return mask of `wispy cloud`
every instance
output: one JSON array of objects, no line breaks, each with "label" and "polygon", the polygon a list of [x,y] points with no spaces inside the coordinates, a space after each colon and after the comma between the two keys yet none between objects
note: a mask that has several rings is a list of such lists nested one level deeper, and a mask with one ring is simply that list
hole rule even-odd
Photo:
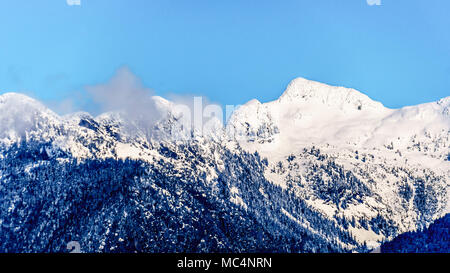
[{"label": "wispy cloud", "polygon": [[173,137],[177,137],[179,133],[174,131],[181,130],[185,131],[180,133],[184,136],[190,135],[191,128],[197,132],[213,131],[217,130],[223,126],[224,116],[223,108],[218,103],[213,103],[205,97],[191,94],[179,94],[169,93],[167,96],[169,100],[167,103],[164,99],[154,99],[155,92],[144,86],[139,78],[127,67],[123,67],[118,69],[111,79],[104,83],[86,86],[82,92],[72,92],[72,96],[63,100],[48,102],[49,107],[59,114],[69,114],[80,110],[88,112],[95,116],[99,114],[110,112],[120,112],[131,123],[126,125],[133,131],[134,125],[138,126],[139,130],[144,130],[146,134],[151,135],[155,124],[163,118],[170,112],[176,120],[177,124],[172,130]]},{"label": "wispy cloud", "polygon": [[121,67],[116,73],[107,83],[96,85],[88,86],[85,88],[88,94],[101,112],[120,111],[128,115],[133,118],[145,119],[154,118],[158,113],[155,103],[152,97],[155,93],[150,89],[144,87],[139,79],[126,67]]}]

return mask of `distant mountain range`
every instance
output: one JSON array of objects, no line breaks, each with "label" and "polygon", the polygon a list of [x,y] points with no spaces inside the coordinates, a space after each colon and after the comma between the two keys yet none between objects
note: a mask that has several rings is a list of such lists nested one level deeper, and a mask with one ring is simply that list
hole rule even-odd
[{"label": "distant mountain range", "polygon": [[388,109],[356,90],[330,86],[300,78],[294,80],[278,100],[266,104],[253,100],[236,110],[225,127],[212,117],[202,133],[190,129],[190,120],[171,102],[159,97],[153,97],[151,102],[156,111],[152,117],[124,112],[112,112],[93,117],[87,113],[77,113],[61,117],[37,101],[21,94],[9,93],[0,96],[0,252],[65,252],[68,241],[77,241],[84,252],[367,252],[403,233],[426,228],[435,220],[449,213],[450,153],[450,97],[431,103],[397,109]]}]

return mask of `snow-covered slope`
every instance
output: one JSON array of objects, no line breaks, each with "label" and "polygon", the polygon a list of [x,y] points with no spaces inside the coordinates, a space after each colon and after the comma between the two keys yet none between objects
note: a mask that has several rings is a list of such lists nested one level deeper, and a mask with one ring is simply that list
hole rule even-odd
[{"label": "snow-covered slope", "polygon": [[[374,217],[380,214],[389,219],[402,231],[412,230],[422,216],[409,196],[405,204],[403,188],[419,190],[413,181],[425,181],[425,187],[434,188],[437,200],[436,217],[449,211],[448,201],[450,177],[450,134],[449,97],[430,103],[396,109],[389,109],[356,90],[342,87],[335,87],[299,78],[292,81],[279,99],[268,103],[261,103],[254,100],[239,108],[232,116],[226,130],[245,149],[251,152],[258,151],[262,156],[267,158],[272,169],[266,172],[266,177],[276,184],[296,192],[302,198],[309,199],[310,204],[331,217],[338,217],[362,219]],[[317,196],[317,183],[321,183],[326,189],[340,177],[335,175],[329,166],[336,166],[336,172],[351,172],[372,194],[361,198],[360,202],[352,202],[344,207]],[[377,241],[385,239],[369,229],[357,225],[352,229],[355,237],[375,246]],[[311,184],[311,179],[317,182]]]},{"label": "snow-covered slope", "polygon": [[[395,109],[389,109],[356,90],[342,87],[335,87],[299,78],[292,81],[278,100],[262,104],[255,100],[244,105],[233,114],[228,125],[228,130],[235,133],[243,146],[261,151],[272,158],[276,155],[285,156],[294,151],[310,145],[333,145],[339,148],[368,149],[391,146],[395,149],[415,151],[414,143],[421,142],[426,145],[431,158],[437,157],[442,163],[442,158],[447,155],[450,142],[448,138],[450,127],[449,105],[450,97],[445,98],[437,102]],[[242,137],[250,134],[250,138]]]},{"label": "snow-covered slope", "polygon": [[110,112],[102,114],[97,117],[93,117],[89,113],[81,112],[71,114],[61,117],[37,101],[24,95],[15,93],[7,93],[0,96],[0,146],[7,147],[15,143],[26,142],[42,142],[51,143],[55,150],[59,149],[77,158],[141,158],[135,154],[145,152],[151,145],[152,140],[157,140],[168,138],[184,124],[182,114],[178,113],[172,103],[160,97],[153,97],[156,108],[155,116],[149,117],[132,115],[122,112]]},{"label": "snow-covered slope", "polygon": [[[268,103],[252,100],[234,112],[225,128],[218,119],[209,120],[205,135],[192,129],[192,123],[175,104],[160,97],[151,98],[156,110],[151,117],[121,112],[109,112],[93,118],[89,113],[75,113],[62,118],[37,101],[20,94],[9,93],[0,96],[0,160],[11,162],[21,150],[38,150],[32,156],[33,160],[57,159],[64,163],[73,160],[101,160],[134,159],[156,167],[164,179],[204,182],[214,192],[220,191],[228,200],[221,200],[239,207],[257,218],[265,214],[257,207],[270,204],[271,216],[264,220],[291,231],[298,227],[342,249],[352,250],[365,244],[372,247],[403,232],[427,225],[449,211],[450,155],[450,97],[431,103],[397,109],[389,109],[354,89],[335,87],[300,78],[293,80],[279,99]],[[263,185],[254,192],[245,184],[257,181]],[[249,154],[255,154],[253,161],[248,162]],[[269,191],[280,196],[268,196]],[[28,165],[23,168],[28,170],[34,166]]]},{"label": "snow-covered slope", "polygon": [[7,144],[16,142],[23,138],[32,137],[33,133],[39,133],[39,137],[44,137],[54,129],[53,127],[59,127],[61,123],[61,118],[43,105],[37,101],[30,98],[24,95],[15,93],[8,93],[0,96],[0,142]]}]

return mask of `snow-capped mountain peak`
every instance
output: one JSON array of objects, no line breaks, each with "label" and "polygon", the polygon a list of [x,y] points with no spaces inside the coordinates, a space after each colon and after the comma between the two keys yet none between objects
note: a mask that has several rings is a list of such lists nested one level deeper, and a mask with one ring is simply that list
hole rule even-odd
[{"label": "snow-capped mountain peak", "polygon": [[312,144],[332,144],[338,147],[351,147],[372,148],[388,145],[392,142],[405,147],[411,145],[414,137],[425,136],[425,132],[441,139],[447,137],[450,124],[448,113],[448,98],[442,99],[438,102],[406,107],[399,109],[389,109],[360,92],[353,89],[342,87],[335,87],[301,78],[297,78],[291,82],[279,99],[266,103],[251,102],[244,105],[236,111],[231,118],[228,127],[233,129],[239,135],[260,135],[259,140],[241,138],[243,146],[258,150],[266,150],[286,155],[294,149]]},{"label": "snow-capped mountain peak", "polygon": [[[182,108],[158,96],[137,105],[146,111],[125,111],[108,112],[96,117],[82,112],[60,117],[40,103],[23,95],[10,93],[0,96],[0,152],[0,178],[9,179],[8,185],[14,186],[16,169],[24,176],[22,180],[35,184],[36,178],[28,178],[41,172],[22,171],[38,167],[47,172],[54,162],[57,168],[65,170],[67,166],[58,166],[63,162],[99,161],[113,164],[102,181],[114,181],[113,188],[122,182],[116,180],[117,164],[135,164],[121,159],[134,159],[147,169],[140,174],[118,175],[118,179],[130,179],[139,188],[133,194],[158,185],[168,185],[174,197],[184,201],[179,185],[196,188],[204,182],[202,187],[213,190],[211,196],[220,196],[222,204],[231,204],[245,212],[271,216],[267,219],[289,230],[306,230],[322,241],[332,242],[336,247],[349,250],[356,249],[366,243],[370,248],[400,232],[408,231],[427,224],[448,210],[450,144],[449,97],[436,102],[396,109],[388,109],[354,89],[334,87],[300,78],[293,81],[279,99],[268,103],[262,103],[255,99],[247,103],[233,113],[225,130],[240,138],[223,140],[221,120],[211,117],[206,124],[207,135],[191,130],[191,122]],[[13,215],[29,215],[14,211],[14,204],[18,199],[13,191],[3,187],[3,194],[12,192],[3,207],[10,208]],[[155,176],[151,183],[137,177],[143,174]],[[80,164],[67,165],[68,175]],[[168,197],[168,190],[150,196]],[[9,208],[0,221],[11,219]],[[15,224],[8,224],[8,232],[16,232]],[[88,176],[95,175],[96,168],[89,168]],[[266,203],[272,209],[262,210]],[[49,186],[59,185],[50,180]],[[146,200],[143,207],[149,204]]]},{"label": "snow-capped mountain peak", "polygon": [[12,143],[25,138],[29,137],[31,133],[36,131],[40,128],[44,134],[49,131],[51,127],[59,125],[62,119],[55,113],[36,100],[24,95],[16,93],[6,93],[0,96],[0,143]]},{"label": "snow-capped mountain peak", "polygon": [[314,81],[308,80],[304,78],[297,78],[290,82],[290,83],[285,91],[279,99],[280,103],[320,103],[330,107],[337,107],[344,110],[361,110],[372,109],[377,110],[385,108],[381,103],[374,101],[367,96],[354,89],[342,87],[337,87]]},{"label": "snow-capped mountain peak", "polygon": [[54,113],[41,103],[38,101],[30,97],[23,94],[11,92],[0,95],[0,108],[2,115],[0,116],[12,116],[16,112],[20,111],[21,112],[28,113],[45,112],[48,114],[56,116],[56,114]]}]

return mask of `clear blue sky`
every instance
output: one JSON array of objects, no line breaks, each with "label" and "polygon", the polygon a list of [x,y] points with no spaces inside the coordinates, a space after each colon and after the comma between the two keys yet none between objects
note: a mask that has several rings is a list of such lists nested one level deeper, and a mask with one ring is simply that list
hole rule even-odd
[{"label": "clear blue sky", "polygon": [[432,101],[450,95],[450,0],[382,0],[382,6],[369,6],[365,0],[177,0],[81,0],[81,6],[68,6],[65,0],[0,0],[0,93],[8,91],[27,92],[42,100],[59,100],[83,91],[84,86],[102,83],[108,80],[119,67],[126,66],[159,95],[175,94],[200,94],[223,104],[241,104],[255,97],[264,102],[278,98],[290,80],[299,76],[331,84],[356,88],[389,107],[398,107]]}]

